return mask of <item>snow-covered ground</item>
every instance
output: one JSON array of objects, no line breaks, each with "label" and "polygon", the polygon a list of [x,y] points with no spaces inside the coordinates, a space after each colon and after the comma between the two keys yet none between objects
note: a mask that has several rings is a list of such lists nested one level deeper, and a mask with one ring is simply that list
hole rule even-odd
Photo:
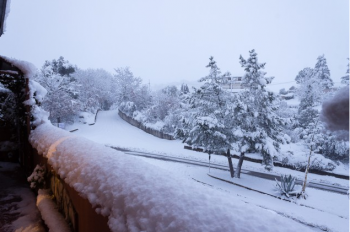
[{"label": "snow-covered ground", "polygon": [[[72,134],[82,136],[99,143],[106,145],[137,151],[149,152],[157,154],[165,154],[169,156],[184,158],[189,158],[201,161],[207,162],[209,158],[207,154],[184,149],[184,144],[179,140],[164,140],[148,134],[137,128],[132,126],[119,117],[117,110],[110,111],[102,111],[98,113],[96,125],[91,126],[87,124],[77,123],[66,127],[67,131],[79,129]],[[244,161],[242,168],[262,172],[278,174],[291,174],[300,179],[304,179],[304,173],[284,168],[274,167],[273,172],[268,172],[261,164]],[[335,184],[345,187],[349,187],[349,181],[329,176],[321,176],[314,174],[309,174],[308,179],[313,182],[317,182]],[[222,156],[212,156],[211,162],[226,165],[227,163],[227,158]],[[349,174],[349,170],[348,166],[341,166],[337,168],[337,173],[347,175]],[[234,165],[237,165],[238,160],[233,159]],[[305,154],[305,160],[307,160],[307,154]],[[290,149],[297,149],[294,147]]]},{"label": "snow-covered ground", "polygon": [[[292,202],[285,201],[266,195],[252,191],[218,180],[212,178],[207,175],[208,169],[194,166],[156,160],[139,157],[135,157],[135,159],[143,160],[151,165],[157,166],[173,175],[188,179],[196,184],[200,183],[217,193],[224,192],[228,193],[240,201],[266,209],[273,214],[278,214],[302,224],[311,226],[314,230],[339,231],[349,231],[349,225],[348,220],[349,216],[349,201],[348,196],[324,191],[307,188],[307,193],[309,196],[307,200],[301,199],[292,199]],[[201,161],[208,161],[208,157],[206,154],[183,149],[183,144],[179,141],[162,140],[146,133],[132,126],[124,121],[118,116],[117,111],[99,112],[97,121],[95,125],[91,126],[79,123],[66,127],[67,130],[79,129],[71,134],[82,136],[99,143],[106,145],[129,149],[132,150],[149,152],[177,157],[189,158]],[[218,177],[270,194],[278,196],[279,195],[276,191],[274,181],[265,180],[258,178],[242,175],[241,179],[231,179],[227,172],[216,170],[211,170],[211,174]],[[308,180],[314,182],[328,183],[349,188],[349,181],[327,176],[321,176],[313,174],[309,174]],[[275,167],[272,172],[276,174],[291,174],[300,179],[304,178],[304,173],[287,169]],[[243,168],[262,172],[268,172],[259,164],[248,162],[243,162]],[[212,156],[212,162],[219,164],[227,164],[227,158],[220,156]]]},{"label": "snow-covered ground", "polygon": [[[182,175],[199,182],[208,187],[218,191],[227,192],[231,194],[235,197],[248,204],[256,205],[262,208],[267,209],[273,212],[301,223],[315,227],[316,229],[330,231],[348,231],[349,208],[347,195],[342,195],[320,190],[311,189],[307,189],[308,196],[307,200],[292,198],[286,200],[291,200],[291,202],[282,200],[256,192],[248,190],[226,182],[215,179],[207,175],[208,169],[203,167],[199,167],[186,164],[168,162],[160,160],[152,159],[141,157],[136,157],[164,169],[170,172],[174,175]],[[231,179],[228,172],[215,169],[211,169],[210,175],[224,179],[254,189],[273,195],[280,196],[277,191],[275,181],[266,180],[246,175],[244,175],[239,179]],[[296,188],[301,188],[301,186],[296,186]]]}]

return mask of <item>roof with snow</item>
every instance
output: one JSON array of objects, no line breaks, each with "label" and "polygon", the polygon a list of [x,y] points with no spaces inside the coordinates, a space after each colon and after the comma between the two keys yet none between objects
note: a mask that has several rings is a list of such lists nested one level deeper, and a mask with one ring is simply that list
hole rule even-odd
[{"label": "roof with snow", "polygon": [[0,37],[3,34],[4,30],[5,19],[6,11],[7,0],[0,0]]},{"label": "roof with snow", "polygon": [[[1,57],[0,55],[0,74],[3,74],[14,75],[16,76],[20,74],[24,75],[23,74],[22,70],[17,67],[13,64],[7,59],[5,57]],[[2,79],[4,78],[6,77],[2,77]],[[1,3],[2,0],[0,0]]]}]

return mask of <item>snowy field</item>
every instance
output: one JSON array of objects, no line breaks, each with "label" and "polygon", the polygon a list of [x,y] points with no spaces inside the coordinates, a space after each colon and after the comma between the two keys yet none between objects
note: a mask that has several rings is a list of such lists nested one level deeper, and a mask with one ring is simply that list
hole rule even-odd
[{"label": "snowy field", "polygon": [[[267,210],[273,214],[278,214],[283,216],[300,224],[306,225],[316,231],[349,231],[349,200],[348,196],[324,191],[307,188],[308,199],[292,199],[288,201],[281,200],[268,195],[245,189],[232,184],[211,178],[208,174],[208,169],[206,168],[139,157],[133,157],[133,159],[143,160],[153,166],[154,165],[173,175],[188,179],[194,183],[199,184],[218,193],[223,192],[228,193],[238,200],[250,205],[254,205]],[[130,125],[124,121],[118,116],[117,111],[99,112],[96,124],[91,126],[87,124],[78,123],[71,125],[66,128],[68,130],[79,129],[71,134],[82,136],[101,144],[138,151],[150,152],[160,154],[176,157],[189,158],[204,162],[208,161],[208,157],[205,153],[200,153],[183,149],[183,144],[179,141],[162,140],[146,133]],[[241,179],[231,179],[228,172],[221,171],[212,169],[210,174],[271,195],[280,196],[276,190],[274,181],[264,180],[260,178],[252,177],[242,174]],[[332,184],[349,188],[349,181],[327,176],[321,176],[313,174],[309,174],[308,181]],[[299,179],[303,179],[304,173],[287,169],[275,167],[272,172],[276,174],[291,174],[295,176]],[[242,169],[245,169],[269,173],[259,164],[244,161]],[[212,161],[214,163],[227,165],[227,158],[220,156],[213,156]],[[238,160],[233,160],[234,166]]]}]

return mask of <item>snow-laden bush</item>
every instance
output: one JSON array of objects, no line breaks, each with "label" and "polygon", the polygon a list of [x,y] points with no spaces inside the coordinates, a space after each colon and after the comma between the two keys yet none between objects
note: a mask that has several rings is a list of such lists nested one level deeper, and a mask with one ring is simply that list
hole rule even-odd
[{"label": "snow-laden bush", "polygon": [[277,115],[282,118],[291,118],[295,115],[296,111],[295,109],[289,107],[286,101],[280,101],[275,104],[279,107],[278,108],[276,111]]},{"label": "snow-laden bush", "polygon": [[292,143],[296,143],[300,141],[301,140],[300,136],[303,131],[303,129],[299,127],[296,128],[292,130],[287,131],[288,135],[290,136],[291,140]]},{"label": "snow-laden bush", "polygon": [[329,139],[325,141],[322,145],[322,152],[324,155],[324,156],[328,158],[336,161],[349,162],[349,141],[336,140],[334,137],[329,137]]},{"label": "snow-laden bush", "polygon": [[77,90],[79,93],[78,99],[79,103],[79,107],[81,111],[86,112],[96,113],[98,109],[108,110],[115,100],[116,90],[116,86],[114,78],[111,74],[106,71],[102,69],[88,69],[86,70],[78,69],[72,75],[77,81],[78,85]]},{"label": "snow-laden bush", "polygon": [[[281,153],[277,160],[279,161],[284,165],[290,165],[294,166],[297,170],[305,169],[307,165],[307,158],[306,156],[294,155],[293,151],[289,151],[284,153]],[[324,157],[323,155],[316,153],[312,155],[312,159],[310,167],[312,169],[323,171],[333,171],[336,167],[337,165],[338,164],[330,159]],[[307,154],[307,152],[305,149],[304,153]],[[304,151],[299,151],[302,152]]]},{"label": "snow-laden bush", "polygon": [[155,92],[152,96],[152,103],[146,108],[141,112],[146,116],[145,122],[150,123],[157,123],[158,121],[162,121],[164,122],[166,117],[174,110],[179,108],[180,100],[179,96],[179,92],[176,86],[169,86],[157,92]]},{"label": "snow-laden bush", "polygon": [[121,111],[127,115],[131,117],[133,117],[134,112],[138,109],[137,108],[134,102],[122,102],[119,107],[120,112]]},{"label": "snow-laden bush", "polygon": [[295,195],[297,194],[294,190],[296,178],[291,176],[292,175],[286,176],[288,175],[281,175],[281,179],[280,183],[276,178],[276,184],[279,190],[282,195],[287,195],[285,196],[290,197],[291,195]]},{"label": "snow-laden bush", "polygon": [[181,121],[181,115],[177,114],[175,113],[177,112],[171,112],[164,120],[164,126],[163,131],[168,134],[174,134],[175,130],[180,127]]},{"label": "snow-laden bush", "polygon": [[33,172],[27,179],[27,180],[30,184],[30,188],[35,189],[43,188],[45,184],[45,177],[46,171],[45,166],[36,165],[36,166]]}]

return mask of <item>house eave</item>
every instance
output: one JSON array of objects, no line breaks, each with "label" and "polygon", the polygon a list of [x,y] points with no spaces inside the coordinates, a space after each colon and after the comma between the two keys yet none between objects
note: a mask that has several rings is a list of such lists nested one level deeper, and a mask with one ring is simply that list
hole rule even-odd
[{"label": "house eave", "polygon": [[0,0],[0,38],[1,36],[4,32],[5,19],[6,11],[7,0]]}]

